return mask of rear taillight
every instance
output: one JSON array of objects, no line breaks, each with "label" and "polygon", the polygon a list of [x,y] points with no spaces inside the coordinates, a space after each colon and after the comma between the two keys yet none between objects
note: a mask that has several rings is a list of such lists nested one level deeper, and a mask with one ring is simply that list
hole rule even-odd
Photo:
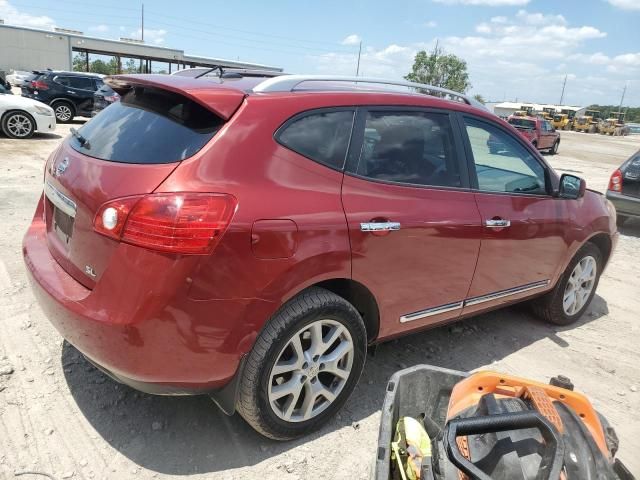
[{"label": "rear taillight", "polygon": [[49,87],[44,81],[40,81],[39,80],[35,81],[32,81],[31,84],[32,88],[39,90],[47,90],[50,88]]},{"label": "rear taillight", "polygon": [[608,190],[610,190],[616,192],[621,192],[622,190],[623,178],[622,173],[619,169],[615,171],[614,172],[610,179]]},{"label": "rear taillight", "polygon": [[126,197],[108,202],[100,207],[94,219],[94,228],[96,232],[127,243],[159,251],[187,254],[206,254],[212,252],[226,230],[238,205],[234,196],[223,194],[180,193],[160,193],[141,196]]}]

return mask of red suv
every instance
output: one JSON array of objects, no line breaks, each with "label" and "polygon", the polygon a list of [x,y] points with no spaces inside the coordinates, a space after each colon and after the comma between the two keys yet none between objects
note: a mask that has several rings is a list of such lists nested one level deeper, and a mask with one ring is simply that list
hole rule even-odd
[{"label": "red suv", "polygon": [[[106,374],[141,391],[159,394],[210,394],[229,415],[236,410],[258,431],[274,439],[292,439],[322,425],[346,401],[362,372],[368,345],[529,299],[544,319],[564,326],[578,319],[588,306],[616,241],[615,210],[602,194],[585,190],[584,181],[571,175],[558,176],[531,145],[507,124],[461,95],[448,91],[450,98],[382,89],[376,80],[354,87],[363,78],[283,76],[270,79],[243,78],[219,82],[170,75],[115,76],[107,81],[122,96],[62,143],[45,164],[44,192],[23,243],[24,258],[42,309],[61,334]],[[499,139],[503,148],[493,154],[486,143],[490,137]],[[438,89],[417,85],[422,91]]]}]

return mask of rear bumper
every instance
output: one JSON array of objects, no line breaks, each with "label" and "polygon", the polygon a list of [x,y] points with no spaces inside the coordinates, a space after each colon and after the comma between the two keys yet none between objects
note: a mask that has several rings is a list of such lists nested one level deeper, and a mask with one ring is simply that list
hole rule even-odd
[{"label": "rear bumper", "polygon": [[606,198],[616,207],[616,212],[620,215],[627,216],[640,217],[640,198],[636,198],[608,190],[606,193]]},{"label": "rear bumper", "polygon": [[242,300],[195,301],[187,298],[188,283],[183,272],[169,256],[156,254],[125,245],[113,256],[118,256],[93,289],[87,289],[67,273],[50,254],[46,239],[46,229],[41,204],[23,240],[23,256],[34,293],[45,315],[62,336],[102,370],[117,380],[143,391],[158,394],[207,394],[220,389],[232,381],[243,357],[234,325],[242,323],[245,307]]}]

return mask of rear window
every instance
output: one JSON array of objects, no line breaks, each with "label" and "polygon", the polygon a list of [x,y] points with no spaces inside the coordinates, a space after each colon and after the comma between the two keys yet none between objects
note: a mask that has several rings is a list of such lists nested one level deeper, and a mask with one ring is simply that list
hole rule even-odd
[{"label": "rear window", "polygon": [[177,162],[190,157],[196,153],[211,139],[224,123],[219,117],[199,104],[180,95],[160,89],[145,87],[134,87],[121,97],[121,101],[113,104],[105,109],[79,129],[79,134],[87,140],[83,145],[75,136],[70,139],[72,148],[86,155],[108,161],[138,164],[156,164]]},{"label": "rear window", "polygon": [[535,129],[535,121],[530,120],[521,118],[510,118],[507,122],[516,127],[528,129]]}]

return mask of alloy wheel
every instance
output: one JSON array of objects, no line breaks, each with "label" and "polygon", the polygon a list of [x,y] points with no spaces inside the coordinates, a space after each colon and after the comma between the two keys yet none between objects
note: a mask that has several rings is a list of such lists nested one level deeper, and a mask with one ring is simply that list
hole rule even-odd
[{"label": "alloy wheel", "polygon": [[61,104],[55,107],[55,115],[58,120],[62,122],[64,122],[69,121],[72,117],[72,113],[71,108],[64,104]]},{"label": "alloy wheel", "polygon": [[279,418],[288,422],[300,422],[312,419],[327,409],[340,394],[350,376],[354,359],[354,344],[350,333],[344,325],[334,320],[322,319],[305,326],[293,335],[279,354],[269,376],[268,397],[271,408]]},{"label": "alloy wheel", "polygon": [[21,138],[29,136],[32,132],[33,126],[32,122],[30,118],[23,114],[18,113],[13,115],[7,120],[6,127],[10,134],[16,137]]},{"label": "alloy wheel", "polygon": [[576,264],[568,280],[563,297],[563,309],[565,313],[570,316],[575,314],[582,309],[589,298],[595,284],[597,272],[597,263],[594,257],[590,256],[586,256]]}]

